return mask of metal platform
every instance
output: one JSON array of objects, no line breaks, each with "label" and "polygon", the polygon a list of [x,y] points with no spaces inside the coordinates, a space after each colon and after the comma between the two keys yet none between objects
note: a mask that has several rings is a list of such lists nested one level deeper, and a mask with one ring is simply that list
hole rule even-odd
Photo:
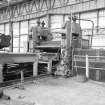
[{"label": "metal platform", "polygon": [[16,63],[29,62],[34,62],[36,60],[37,56],[36,54],[26,53],[0,53],[0,64],[9,63]]}]

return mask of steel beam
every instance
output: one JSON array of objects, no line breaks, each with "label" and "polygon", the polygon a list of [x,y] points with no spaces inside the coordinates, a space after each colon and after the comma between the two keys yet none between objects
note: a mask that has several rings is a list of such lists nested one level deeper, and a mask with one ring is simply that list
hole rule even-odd
[{"label": "steel beam", "polygon": [[[97,9],[99,7],[98,4],[99,0],[96,1],[98,2],[94,1],[89,1],[91,0],[83,1],[78,1],[72,2],[69,0],[32,0],[34,1],[30,1],[25,3],[20,3],[9,6],[9,8],[7,7],[3,7],[0,11],[0,19],[1,21],[9,19],[7,18],[12,16],[9,15],[13,15],[13,19],[15,17],[19,18],[18,17],[25,15],[31,15],[33,13],[37,14],[38,12],[40,15],[40,12],[44,13],[42,15],[46,12],[46,14],[50,11],[48,10],[52,10],[50,12],[56,9],[58,10],[60,8],[61,11],[64,10],[64,7],[68,8],[67,7],[69,8],[67,9],[71,8],[73,12],[77,12],[88,11],[92,9]],[[100,5],[102,6],[99,8],[105,8],[105,5]],[[84,4],[85,6],[86,4],[88,8],[85,8]],[[64,13],[66,12],[67,14],[67,11],[64,11]],[[91,4],[94,4],[92,7]],[[103,3],[104,4],[105,2]],[[78,4],[80,5],[77,5]],[[80,7],[82,8],[79,8]],[[14,14],[11,14],[12,13]]]}]

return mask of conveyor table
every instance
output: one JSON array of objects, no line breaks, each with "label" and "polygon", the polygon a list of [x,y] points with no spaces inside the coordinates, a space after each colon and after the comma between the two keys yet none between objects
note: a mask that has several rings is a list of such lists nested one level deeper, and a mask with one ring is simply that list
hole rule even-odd
[{"label": "conveyor table", "polygon": [[0,53],[0,83],[4,82],[3,81],[3,64],[10,63],[22,63],[29,62],[33,62],[33,76],[37,76],[37,70],[38,62],[38,58],[36,54],[30,53]]}]

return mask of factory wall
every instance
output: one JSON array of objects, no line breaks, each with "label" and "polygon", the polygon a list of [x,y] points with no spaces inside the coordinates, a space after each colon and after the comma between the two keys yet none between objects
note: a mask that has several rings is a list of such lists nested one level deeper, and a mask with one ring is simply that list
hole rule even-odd
[{"label": "factory wall", "polygon": [[[20,5],[20,4],[14,7],[13,5],[13,9],[14,17],[12,18],[13,30],[13,52],[27,52],[28,38],[29,31],[32,26],[36,25],[36,21],[40,18],[41,21],[45,21],[47,27],[50,27],[52,30],[52,32],[59,30],[64,22],[68,19],[68,15],[69,15],[71,10],[79,19],[86,19],[90,20],[94,22],[94,35],[98,35],[97,34],[101,35],[105,34],[104,30],[105,26],[105,11],[104,7],[105,5],[105,1],[103,0],[66,0],[43,0],[39,3],[40,5],[40,10],[36,9],[38,3],[36,1],[36,7],[31,3],[28,5],[33,6],[32,11],[32,13],[27,13],[29,12],[28,10],[26,14],[26,6],[28,9],[27,5]],[[0,12],[0,33],[3,33],[7,35],[9,34],[9,25],[8,21],[6,14],[9,15],[8,10],[6,13],[4,10],[4,12]],[[91,35],[92,33],[92,24],[90,21],[86,21],[80,20],[77,22],[81,25],[83,32],[84,37],[85,39],[85,35]],[[60,35],[56,34],[54,34],[54,40],[56,40],[60,39]],[[93,46],[97,46],[96,44],[98,39],[99,38],[95,37],[97,39],[93,40]],[[100,41],[101,42],[100,46],[104,46],[103,42],[105,38],[101,38]],[[50,1],[50,5],[46,5],[49,3]],[[18,7],[21,7],[20,10],[19,9]],[[60,1],[61,1],[61,5],[60,2]],[[18,10],[20,11],[16,11]],[[19,12],[19,14],[17,13]],[[1,14],[3,13],[3,15]],[[48,2],[45,2],[46,1]],[[66,3],[63,3],[64,2]],[[15,8],[17,9],[14,9]]]}]

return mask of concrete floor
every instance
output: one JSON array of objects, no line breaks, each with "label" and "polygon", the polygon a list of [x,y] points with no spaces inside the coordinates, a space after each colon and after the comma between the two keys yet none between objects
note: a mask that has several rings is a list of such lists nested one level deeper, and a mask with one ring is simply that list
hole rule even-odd
[{"label": "concrete floor", "polygon": [[76,78],[67,78],[69,79],[59,78],[47,77],[45,78],[37,80],[34,84],[30,83],[24,86],[25,88],[25,90],[23,90],[16,88],[8,88],[4,89],[4,93],[11,96],[12,99],[19,100],[27,102],[32,102],[37,104],[34,105],[105,105],[105,85],[101,85],[96,82],[90,81],[82,83],[77,81]]}]

